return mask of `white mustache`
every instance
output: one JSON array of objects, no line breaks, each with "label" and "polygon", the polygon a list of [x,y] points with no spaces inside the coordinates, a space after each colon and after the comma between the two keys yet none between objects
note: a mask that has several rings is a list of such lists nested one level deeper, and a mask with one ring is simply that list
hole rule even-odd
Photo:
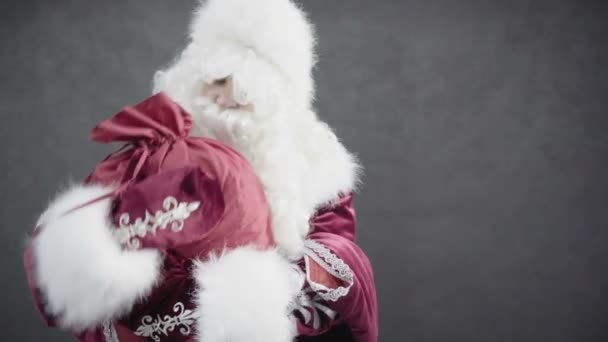
[{"label": "white mustache", "polygon": [[201,96],[193,101],[193,111],[192,115],[194,123],[203,136],[210,136],[226,143],[234,145],[238,142],[241,142],[249,138],[254,130],[254,113],[240,109],[232,109],[221,107],[205,96]]}]

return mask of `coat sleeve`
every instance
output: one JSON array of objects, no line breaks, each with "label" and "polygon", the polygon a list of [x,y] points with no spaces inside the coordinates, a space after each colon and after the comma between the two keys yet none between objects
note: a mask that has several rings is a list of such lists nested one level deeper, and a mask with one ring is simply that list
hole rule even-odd
[{"label": "coat sleeve", "polygon": [[[377,342],[378,334],[376,290],[371,264],[365,254],[353,241],[342,236],[325,232],[317,232],[312,234],[306,242],[307,252],[301,267],[306,279],[304,288],[297,300],[294,315],[298,332],[302,336],[317,336],[313,341],[324,341],[324,336],[339,334],[343,336],[350,335],[343,341],[366,342]],[[349,333],[340,333],[344,327],[348,327]]]}]

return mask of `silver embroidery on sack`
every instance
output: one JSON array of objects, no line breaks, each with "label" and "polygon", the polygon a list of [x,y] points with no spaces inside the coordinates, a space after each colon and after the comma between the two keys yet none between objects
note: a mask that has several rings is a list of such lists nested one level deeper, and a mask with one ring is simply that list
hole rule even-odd
[{"label": "silver embroidery on sack", "polygon": [[103,323],[103,332],[105,340],[105,342],[119,342],[118,336],[113,323],[112,322],[108,320]]},{"label": "silver embroidery on sack", "polygon": [[145,236],[149,233],[156,234],[157,229],[166,229],[170,223],[172,232],[177,232],[182,230],[184,225],[184,220],[200,207],[200,202],[178,202],[176,198],[172,197],[166,197],[163,202],[163,209],[158,211],[153,215],[146,210],[144,218],[138,218],[132,223],[130,223],[130,217],[128,213],[123,213],[119,219],[119,228],[114,230],[113,234],[120,244],[130,249],[137,249],[142,245],[139,239]]},{"label": "silver embroidery on sack", "polygon": [[157,342],[161,341],[161,336],[167,336],[178,327],[181,334],[188,337],[192,331],[192,326],[198,317],[198,314],[192,310],[185,309],[184,304],[178,301],[173,307],[173,311],[177,314],[173,316],[167,315],[163,317],[157,314],[156,319],[149,315],[143,317],[141,321],[142,323],[135,332],[135,335],[143,337],[148,337]]},{"label": "silver embroidery on sack", "polygon": [[307,279],[311,287],[323,300],[335,302],[340,298],[347,295],[354,282],[354,275],[350,267],[328,249],[324,246],[313,240],[305,240],[305,246],[307,247],[306,256],[311,258],[327,271],[331,274],[339,279],[349,284],[346,287],[342,286],[335,288],[329,288],[321,284],[313,282],[310,278],[308,260],[309,259],[305,258],[307,271]]}]

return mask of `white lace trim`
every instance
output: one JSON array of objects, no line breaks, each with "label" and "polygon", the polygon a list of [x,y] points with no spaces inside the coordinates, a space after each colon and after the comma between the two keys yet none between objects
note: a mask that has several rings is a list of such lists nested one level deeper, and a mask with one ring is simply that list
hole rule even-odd
[{"label": "white lace trim", "polygon": [[141,245],[139,238],[146,236],[149,233],[156,234],[157,229],[166,229],[167,225],[171,224],[171,230],[174,232],[182,231],[184,224],[184,220],[200,207],[200,202],[177,202],[176,198],[170,196],[164,199],[163,204],[163,209],[158,211],[153,215],[146,211],[144,219],[138,218],[132,223],[130,223],[130,218],[128,213],[123,213],[119,219],[119,228],[113,231],[114,236],[121,245],[125,246],[129,249],[138,249]]},{"label": "white lace trim", "polygon": [[[340,298],[347,295],[354,282],[354,275],[350,267],[323,245],[313,240],[306,240],[305,245],[307,249],[305,253],[306,277],[310,286],[323,300],[335,302]],[[342,286],[335,288],[329,288],[321,284],[312,281],[310,277],[310,264],[309,257],[316,262],[328,272],[339,279],[347,283],[347,286]]]},{"label": "white lace trim", "polygon": [[179,302],[174,305],[173,311],[177,314],[173,316],[167,315],[163,317],[157,314],[156,319],[149,315],[143,317],[141,321],[142,323],[135,332],[135,335],[150,338],[157,342],[161,340],[161,335],[167,336],[178,327],[180,327],[180,333],[185,336],[189,336],[196,319],[198,318],[198,314],[192,310],[185,309],[184,304]]},{"label": "white lace trim", "polygon": [[105,340],[105,342],[119,342],[118,336],[113,323],[112,322],[108,320],[103,323],[103,332]]}]

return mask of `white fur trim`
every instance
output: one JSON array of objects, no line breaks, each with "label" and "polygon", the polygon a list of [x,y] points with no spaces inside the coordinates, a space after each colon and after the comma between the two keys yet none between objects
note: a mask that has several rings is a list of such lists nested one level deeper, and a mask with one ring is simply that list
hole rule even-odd
[{"label": "white fur trim", "polygon": [[224,253],[205,262],[197,262],[194,275],[198,288],[196,302],[198,318],[197,323],[198,341],[205,342],[291,342],[295,336],[295,328],[289,317],[289,307],[302,286],[302,279],[290,263],[273,250],[261,251],[251,247],[241,247]]},{"label": "white fur trim", "polygon": [[136,301],[145,296],[159,278],[161,257],[158,252],[153,250],[123,251],[111,235],[109,219],[111,199],[104,199],[64,215],[69,210],[110,192],[112,189],[99,186],[77,186],[60,195],[41,217],[40,221],[43,225],[39,234],[31,242],[35,265],[35,279],[45,298],[48,312],[59,317],[59,324],[68,329],[81,330],[98,325],[107,319],[111,319],[128,312]]},{"label": "white fur trim", "polygon": [[309,102],[313,95],[313,89],[312,70],[315,63],[314,49],[315,43],[313,28],[312,24],[308,21],[304,12],[290,0],[208,0],[203,2],[195,14],[191,24],[190,35],[193,42],[205,48],[217,50],[236,45],[241,50],[250,51],[264,60],[277,69],[285,77],[294,88],[294,93],[305,98]]},{"label": "white fur trim", "polygon": [[307,181],[310,185],[307,191],[307,195],[317,208],[328,204],[336,200],[341,195],[356,191],[359,185],[362,169],[356,157],[347,150],[337,137],[329,125],[319,120],[315,120],[308,127],[305,125],[297,131],[299,146],[298,150],[304,155],[309,169],[307,173],[308,177]]}]

